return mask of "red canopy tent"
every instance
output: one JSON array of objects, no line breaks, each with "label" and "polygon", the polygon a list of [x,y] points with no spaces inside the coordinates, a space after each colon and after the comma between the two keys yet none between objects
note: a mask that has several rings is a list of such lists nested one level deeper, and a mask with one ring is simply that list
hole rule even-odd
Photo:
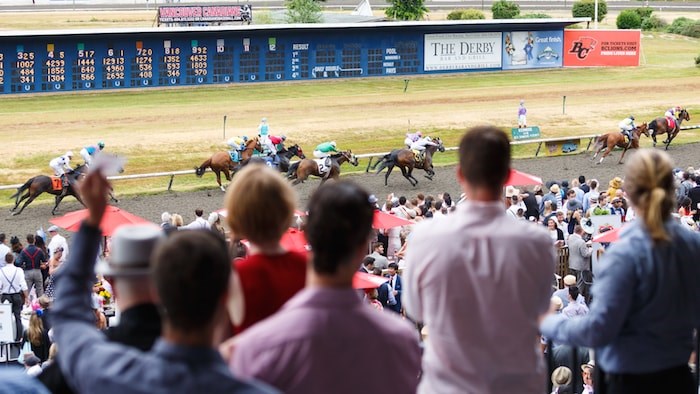
[{"label": "red canopy tent", "polygon": [[353,288],[358,289],[370,289],[377,288],[384,283],[388,281],[388,278],[380,276],[370,274],[362,272],[356,272],[353,278]]},{"label": "red canopy tent", "polygon": [[392,213],[382,212],[384,211],[375,210],[372,227],[375,229],[385,229],[414,224],[414,222],[403,218],[399,217]]},{"label": "red canopy tent", "polygon": [[598,234],[591,240],[594,242],[603,243],[607,243],[616,242],[619,238],[619,234],[623,227],[618,227],[618,228]]},{"label": "red canopy tent", "polygon": [[[145,224],[150,223],[157,227],[156,224],[119,208],[114,206],[108,205],[100,225],[103,236],[110,236],[121,226],[129,224]],[[70,212],[60,217],[49,220],[49,222],[60,227],[72,232],[77,232],[82,222],[89,214],[88,209],[78,210],[79,211]]]},{"label": "red canopy tent", "polygon": [[308,244],[304,232],[296,229],[291,228],[281,237],[280,243],[284,248],[290,251],[301,252],[309,252]]},{"label": "red canopy tent", "polygon": [[543,183],[541,178],[536,176],[519,171],[511,169],[509,177],[506,182],[504,186],[516,186],[539,185]]}]

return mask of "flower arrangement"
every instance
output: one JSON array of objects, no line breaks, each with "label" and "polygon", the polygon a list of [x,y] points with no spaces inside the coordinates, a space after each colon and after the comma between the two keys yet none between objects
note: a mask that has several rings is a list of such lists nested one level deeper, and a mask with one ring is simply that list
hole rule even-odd
[{"label": "flower arrangement", "polygon": [[102,287],[98,293],[98,295],[104,300],[104,304],[108,304],[111,302],[112,296],[110,292],[103,288]]}]

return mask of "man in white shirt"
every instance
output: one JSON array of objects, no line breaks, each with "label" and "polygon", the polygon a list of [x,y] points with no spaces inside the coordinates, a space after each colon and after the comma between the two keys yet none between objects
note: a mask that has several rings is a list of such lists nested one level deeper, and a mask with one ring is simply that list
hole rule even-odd
[{"label": "man in white shirt", "polygon": [[4,233],[0,233],[0,265],[4,263],[5,261],[5,256],[6,254],[11,252],[11,250],[5,243],[6,238],[6,234]]},{"label": "man in white shirt", "polygon": [[203,218],[203,209],[196,209],[195,212],[196,217],[194,221],[193,221],[187,225],[180,227],[180,229],[210,229],[210,225],[207,220]]},{"label": "man in white shirt", "polygon": [[4,303],[7,299],[12,305],[12,312],[14,316],[16,329],[15,334],[15,340],[18,341],[22,338],[23,328],[21,317],[21,310],[23,305],[28,298],[28,294],[24,271],[14,265],[14,255],[11,253],[7,253],[0,262],[0,303]]},{"label": "man in white shirt", "polygon": [[503,185],[510,173],[510,145],[506,133],[494,127],[482,126],[469,130],[461,140],[459,151],[460,162],[457,177],[468,199],[449,216],[420,223],[412,233],[406,259],[404,305],[407,315],[416,321],[423,322],[430,331],[423,358],[423,375],[417,393],[478,393],[482,394],[515,392],[544,393],[546,371],[541,352],[536,349],[539,315],[547,311],[550,303],[552,273],[556,264],[551,239],[544,229],[523,221],[514,221],[505,214],[502,196]]},{"label": "man in white shirt", "polygon": [[69,253],[69,249],[68,244],[66,240],[63,236],[58,233],[58,226],[53,225],[48,228],[48,232],[51,237],[51,239],[48,245],[49,257],[52,258],[56,249],[60,247],[63,251],[60,260],[61,263],[65,262],[67,257]]}]

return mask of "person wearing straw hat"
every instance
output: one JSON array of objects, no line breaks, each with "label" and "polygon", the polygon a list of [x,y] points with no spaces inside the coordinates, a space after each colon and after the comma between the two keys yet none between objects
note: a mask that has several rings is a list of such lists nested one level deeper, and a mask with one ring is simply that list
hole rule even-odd
[{"label": "person wearing straw hat", "polygon": [[551,375],[552,387],[552,394],[572,394],[573,392],[571,385],[572,379],[572,372],[569,368],[564,366],[555,368]]}]

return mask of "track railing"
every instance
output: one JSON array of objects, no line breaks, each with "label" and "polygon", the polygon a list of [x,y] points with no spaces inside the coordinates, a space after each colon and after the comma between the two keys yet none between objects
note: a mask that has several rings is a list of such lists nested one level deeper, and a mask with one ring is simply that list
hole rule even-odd
[{"label": "track railing", "polygon": [[[110,180],[122,180],[139,179],[159,177],[169,177],[167,190],[171,191],[174,180],[174,176],[183,175],[195,174],[195,169],[187,170],[141,174],[125,175],[114,176],[107,178]],[[561,137],[527,140],[512,141],[510,145],[539,144],[534,156],[537,156],[541,150],[542,145],[551,142],[558,142],[579,139],[583,141],[587,139],[588,143],[585,151],[589,150],[592,143],[598,135],[586,135],[582,136]],[[355,156],[358,158],[370,158],[367,169],[371,166],[373,159],[377,157],[381,157],[391,152],[382,152],[380,153],[375,153],[359,154]],[[14,184],[10,185],[0,185],[0,190],[13,190],[22,186],[22,184]],[[700,124],[693,126],[687,126],[681,127],[681,130],[700,129]],[[446,147],[445,151],[453,151],[458,150],[458,147]]]}]

